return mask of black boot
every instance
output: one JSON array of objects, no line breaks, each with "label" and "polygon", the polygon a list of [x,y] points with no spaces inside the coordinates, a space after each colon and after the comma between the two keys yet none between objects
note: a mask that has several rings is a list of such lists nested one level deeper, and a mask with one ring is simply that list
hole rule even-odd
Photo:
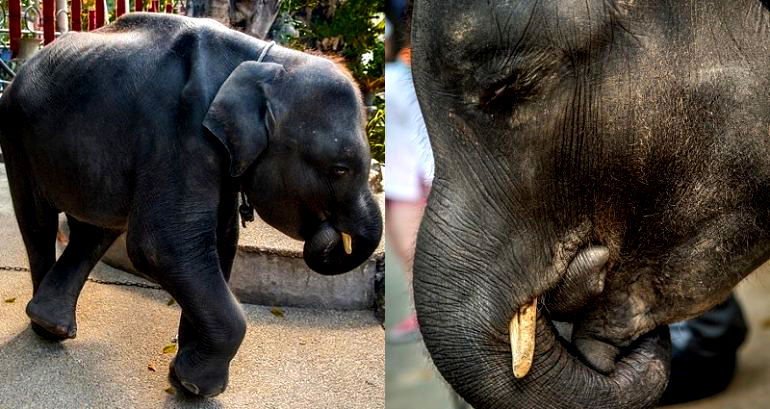
[{"label": "black boot", "polygon": [[737,358],[737,350],[746,338],[747,328],[741,309],[734,296],[730,295],[727,300],[713,309],[694,319],[671,325],[672,353],[671,374],[668,386],[659,405],[669,405],[701,399],[714,395],[726,389],[734,377]]}]

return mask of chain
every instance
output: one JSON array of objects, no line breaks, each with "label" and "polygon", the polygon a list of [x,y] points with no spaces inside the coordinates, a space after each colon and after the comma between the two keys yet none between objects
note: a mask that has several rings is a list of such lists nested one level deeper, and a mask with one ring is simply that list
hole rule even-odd
[{"label": "chain", "polygon": [[9,271],[24,272],[28,272],[31,270],[30,269],[25,267],[9,266],[0,266],[0,270],[3,271]]},{"label": "chain", "polygon": [[121,280],[102,280],[89,277],[87,280],[94,283],[106,285],[110,285],[125,286],[143,288],[147,289],[151,289],[162,290],[162,287],[158,285],[131,281]]},{"label": "chain", "polygon": [[[87,280],[94,283],[106,285],[112,285],[123,286],[136,287],[140,288],[162,290],[162,287],[158,285],[125,280],[104,280],[92,278],[89,277]],[[10,266],[0,266],[0,271],[28,272],[31,270],[26,267]]]}]

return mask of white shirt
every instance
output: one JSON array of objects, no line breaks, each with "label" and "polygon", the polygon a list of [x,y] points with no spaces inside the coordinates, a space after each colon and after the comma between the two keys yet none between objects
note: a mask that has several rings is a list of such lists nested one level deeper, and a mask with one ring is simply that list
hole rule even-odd
[{"label": "white shirt", "polygon": [[402,62],[396,61],[385,65],[386,137],[386,164],[384,174],[384,187],[386,198],[401,201],[421,201],[424,197],[424,186],[429,186],[433,180],[434,170],[433,156],[428,135],[423,120],[416,96],[409,67]]}]

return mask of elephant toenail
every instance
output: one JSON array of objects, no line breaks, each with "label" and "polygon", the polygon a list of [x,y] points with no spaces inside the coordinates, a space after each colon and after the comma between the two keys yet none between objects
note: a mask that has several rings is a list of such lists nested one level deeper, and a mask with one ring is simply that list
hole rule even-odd
[{"label": "elephant toenail", "polygon": [[197,395],[199,394],[199,388],[195,385],[191,383],[182,381],[183,382],[181,382],[184,387],[193,393]]}]

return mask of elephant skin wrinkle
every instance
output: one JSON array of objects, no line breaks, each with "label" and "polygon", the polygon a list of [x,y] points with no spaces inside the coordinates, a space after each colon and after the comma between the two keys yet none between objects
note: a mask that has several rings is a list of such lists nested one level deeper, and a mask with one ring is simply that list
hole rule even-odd
[{"label": "elephant skin wrinkle", "polygon": [[[434,154],[435,178],[419,234],[414,264],[414,298],[423,338],[437,368],[457,392],[476,409],[519,408],[654,408],[666,385],[670,352],[666,324],[700,315],[723,300],[739,282],[770,257],[770,97],[765,91],[770,85],[766,67],[770,54],[770,3],[752,0],[695,2],[522,0],[518,1],[415,0],[411,25],[413,81]],[[517,379],[511,372],[511,342],[507,328],[513,313],[535,297],[540,299],[533,364],[528,375]],[[554,318],[572,325],[571,341],[555,335]],[[566,246],[563,242],[579,226],[586,225],[575,246]]]}]

